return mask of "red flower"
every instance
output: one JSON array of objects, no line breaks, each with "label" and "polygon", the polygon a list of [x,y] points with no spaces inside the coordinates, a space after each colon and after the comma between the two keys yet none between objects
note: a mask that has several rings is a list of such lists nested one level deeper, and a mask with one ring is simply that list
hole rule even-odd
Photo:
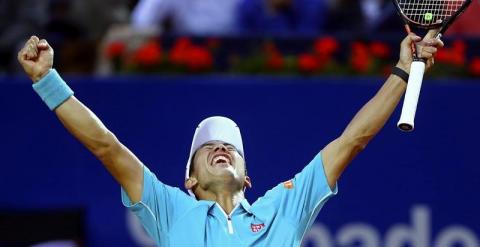
[{"label": "red flower", "polygon": [[446,64],[448,64],[458,66],[464,66],[466,62],[466,43],[460,40],[456,40],[458,41],[454,41],[451,48],[447,48],[439,49],[435,57],[436,61]]},{"label": "red flower", "polygon": [[280,70],[283,68],[284,64],[284,60],[281,54],[279,53],[273,53],[267,56],[266,65],[268,69],[275,70]]},{"label": "red flower", "polygon": [[190,49],[192,45],[190,39],[186,38],[179,38],[181,39],[177,39],[169,54],[169,60],[174,64],[181,65],[185,65],[188,59],[189,48]]},{"label": "red flower", "polygon": [[465,61],[466,59],[464,53],[462,53],[452,52],[451,60],[451,64],[454,65],[459,66],[463,66],[465,65]]},{"label": "red flower", "polygon": [[466,45],[464,41],[460,40],[457,40],[453,42],[452,49],[452,61],[451,61],[453,65],[462,66],[466,65],[465,64],[466,56],[465,57],[466,49]]},{"label": "red flower", "polygon": [[[438,51],[435,57],[436,61],[441,63],[453,65],[457,66],[461,66],[465,65],[465,60],[466,60],[465,56],[465,52],[459,52],[454,49],[456,48],[452,48],[448,49],[444,48],[439,50]],[[455,49],[459,49],[458,47]]]},{"label": "red flower", "polygon": [[445,63],[449,63],[451,57],[451,53],[449,49],[445,48],[441,49],[439,49],[436,54],[435,58],[437,62]]},{"label": "red flower", "polygon": [[371,57],[369,53],[368,47],[364,44],[360,42],[355,42],[351,44],[352,51],[351,64],[353,68],[356,72],[364,73],[368,72],[369,69],[371,65],[372,61]]},{"label": "red flower", "polygon": [[317,55],[325,56],[329,56],[336,52],[339,48],[339,44],[335,38],[327,36],[327,37],[320,38],[315,41],[314,46],[314,50]]},{"label": "red flower", "polygon": [[107,45],[105,52],[106,57],[110,59],[112,59],[120,57],[124,54],[126,47],[124,43],[119,41],[115,41]]},{"label": "red flower", "polygon": [[370,51],[373,56],[379,58],[384,59],[389,57],[390,55],[390,48],[387,44],[382,42],[375,41],[371,43],[370,44]]},{"label": "red flower", "polygon": [[301,72],[311,73],[319,69],[321,64],[317,57],[311,54],[300,54],[298,58],[298,67]]},{"label": "red flower", "polygon": [[464,41],[460,40],[456,40],[455,42],[454,40],[452,47],[454,51],[458,53],[463,53],[461,54],[465,53],[466,49],[466,45]]},{"label": "red flower", "polygon": [[351,45],[352,53],[358,54],[363,56],[367,56],[369,55],[369,51],[367,46],[364,43],[360,42],[356,41],[358,42],[353,42]]},{"label": "red flower", "polygon": [[206,70],[212,68],[213,64],[213,57],[209,50],[203,47],[199,46],[193,46],[188,49],[188,54],[186,62],[186,64],[189,70],[193,71],[197,71]]},{"label": "red flower", "polygon": [[171,50],[169,54],[169,59],[171,63],[182,66],[186,66],[190,71],[198,71],[211,69],[213,65],[213,57],[210,51],[206,48],[201,46],[197,46],[193,44],[189,38],[183,38],[177,39]]},{"label": "red flower", "polygon": [[274,42],[269,41],[265,43],[263,47],[264,51],[267,55],[275,54],[278,53],[278,50]]},{"label": "red flower", "polygon": [[265,65],[267,69],[274,70],[280,70],[283,68],[284,64],[284,59],[280,52],[278,50],[274,42],[269,41],[265,43],[264,44],[263,49],[266,54],[266,58]]},{"label": "red flower", "polygon": [[469,70],[472,75],[476,76],[480,76],[480,56],[479,58],[478,56],[473,58],[469,67]]},{"label": "red flower", "polygon": [[148,66],[155,65],[160,63],[162,54],[162,50],[160,45],[158,41],[154,40],[151,40],[143,45],[135,52],[134,56],[134,60],[140,64],[143,65]]}]

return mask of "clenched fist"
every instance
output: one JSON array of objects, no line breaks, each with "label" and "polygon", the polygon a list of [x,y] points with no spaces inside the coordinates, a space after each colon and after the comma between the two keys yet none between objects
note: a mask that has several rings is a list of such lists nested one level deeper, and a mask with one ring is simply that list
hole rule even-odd
[{"label": "clenched fist", "polygon": [[45,39],[40,40],[37,36],[32,36],[26,43],[23,48],[19,51],[18,56],[18,60],[22,66],[27,75],[31,78],[34,83],[38,81],[49,72],[53,65],[53,59],[54,51],[50,46]]}]

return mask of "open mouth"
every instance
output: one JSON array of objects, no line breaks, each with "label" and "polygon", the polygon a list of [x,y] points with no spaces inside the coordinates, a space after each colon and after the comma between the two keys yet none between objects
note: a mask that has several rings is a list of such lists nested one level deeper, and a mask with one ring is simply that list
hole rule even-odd
[{"label": "open mouth", "polygon": [[212,165],[219,165],[223,166],[230,165],[231,162],[228,156],[224,155],[217,155],[213,158],[212,163]]}]

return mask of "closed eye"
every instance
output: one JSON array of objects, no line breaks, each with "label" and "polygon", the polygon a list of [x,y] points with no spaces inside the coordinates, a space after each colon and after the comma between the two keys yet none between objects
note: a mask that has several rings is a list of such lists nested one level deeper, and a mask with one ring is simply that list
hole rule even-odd
[{"label": "closed eye", "polygon": [[229,151],[236,151],[236,149],[233,145],[227,144],[226,146]]},{"label": "closed eye", "polygon": [[[207,150],[212,150],[214,148],[215,144],[216,143],[207,143],[203,144],[200,148]],[[227,149],[229,151],[237,151],[237,149],[233,145],[226,143],[222,143]]]},{"label": "closed eye", "polygon": [[204,144],[199,148],[204,149],[211,150],[213,148],[213,144],[209,143],[206,143]]}]

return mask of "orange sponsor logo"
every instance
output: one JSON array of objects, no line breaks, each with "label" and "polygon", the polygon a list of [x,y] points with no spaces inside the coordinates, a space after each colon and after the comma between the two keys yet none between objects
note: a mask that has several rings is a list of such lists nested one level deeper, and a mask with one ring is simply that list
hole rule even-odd
[{"label": "orange sponsor logo", "polygon": [[288,181],[287,181],[283,183],[285,188],[288,189],[292,189],[294,186],[293,182],[294,181],[290,180]]}]

